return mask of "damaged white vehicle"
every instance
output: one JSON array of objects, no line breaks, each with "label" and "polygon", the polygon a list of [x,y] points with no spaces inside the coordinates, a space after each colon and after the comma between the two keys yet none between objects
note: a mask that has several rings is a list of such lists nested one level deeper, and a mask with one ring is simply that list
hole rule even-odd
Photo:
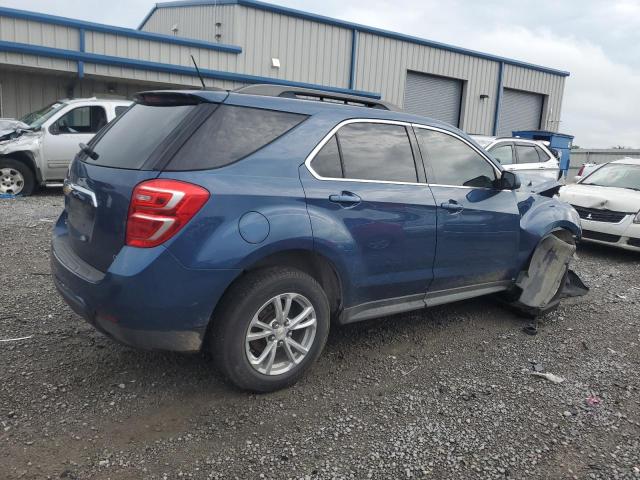
[{"label": "damaged white vehicle", "polygon": [[581,217],[583,240],[596,243],[609,245],[627,250],[640,251],[640,159],[625,158],[611,162],[601,166],[582,179],[576,184],[563,187],[560,191],[560,199],[572,205]]},{"label": "damaged white vehicle", "polygon": [[0,194],[29,195],[39,186],[61,186],[69,165],[80,148],[79,144],[87,144],[98,131],[130,106],[131,102],[126,100],[88,98],[90,99],[61,100],[29,114],[12,124],[10,129],[0,131]]}]

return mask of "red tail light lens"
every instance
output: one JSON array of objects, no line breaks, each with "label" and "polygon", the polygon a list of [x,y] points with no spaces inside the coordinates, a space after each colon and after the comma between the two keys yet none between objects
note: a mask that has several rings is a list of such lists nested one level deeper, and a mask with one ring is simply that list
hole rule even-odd
[{"label": "red tail light lens", "polygon": [[126,233],[126,245],[144,248],[154,247],[163,243],[176,234],[202,207],[210,197],[210,193],[202,187],[190,183],[174,180],[157,179],[143,182],[136,186],[133,192],[128,215]]},{"label": "red tail light lens", "polygon": [[585,165],[582,165],[577,174],[577,176],[582,176],[583,173],[585,169]]}]

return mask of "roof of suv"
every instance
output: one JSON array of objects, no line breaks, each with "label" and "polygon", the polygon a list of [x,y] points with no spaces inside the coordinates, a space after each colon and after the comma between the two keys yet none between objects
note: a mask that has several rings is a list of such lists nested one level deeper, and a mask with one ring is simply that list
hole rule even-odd
[{"label": "roof of suv", "polygon": [[142,94],[151,94],[156,93],[185,95],[199,98],[207,102],[223,102],[230,104],[285,111],[309,115],[326,114],[333,116],[339,119],[366,118],[415,123],[431,126],[460,133],[459,129],[449,124],[430,118],[398,111],[360,106],[340,104],[331,102],[307,100],[302,99],[229,92],[220,90],[164,90],[160,91],[143,92]]}]

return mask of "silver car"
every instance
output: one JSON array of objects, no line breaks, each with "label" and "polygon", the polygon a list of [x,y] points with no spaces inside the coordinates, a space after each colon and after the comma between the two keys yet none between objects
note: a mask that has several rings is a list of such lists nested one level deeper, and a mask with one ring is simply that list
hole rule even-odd
[{"label": "silver car", "polygon": [[503,137],[471,136],[507,170],[517,173],[524,187],[533,186],[549,181],[557,180],[561,177],[559,161],[544,142],[519,138]]}]

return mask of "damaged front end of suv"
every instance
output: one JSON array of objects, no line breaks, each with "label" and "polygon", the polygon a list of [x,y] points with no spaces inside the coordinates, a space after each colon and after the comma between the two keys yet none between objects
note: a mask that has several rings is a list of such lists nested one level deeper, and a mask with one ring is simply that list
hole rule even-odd
[{"label": "damaged front end of suv", "polygon": [[[576,211],[566,203],[560,201],[557,195],[562,185],[554,180],[540,185],[533,189],[518,192],[520,199],[518,205],[522,218],[522,232],[531,232],[533,236],[524,238],[524,251],[534,251],[525,263],[526,267],[519,272],[513,288],[500,297],[508,306],[527,317],[534,318],[550,312],[556,309],[561,299],[586,295],[589,289],[574,271],[570,269],[571,261],[575,258],[576,242],[581,238],[580,218]],[[546,233],[540,237],[539,233],[541,228],[547,229]],[[537,246],[530,244],[538,238]]]}]

